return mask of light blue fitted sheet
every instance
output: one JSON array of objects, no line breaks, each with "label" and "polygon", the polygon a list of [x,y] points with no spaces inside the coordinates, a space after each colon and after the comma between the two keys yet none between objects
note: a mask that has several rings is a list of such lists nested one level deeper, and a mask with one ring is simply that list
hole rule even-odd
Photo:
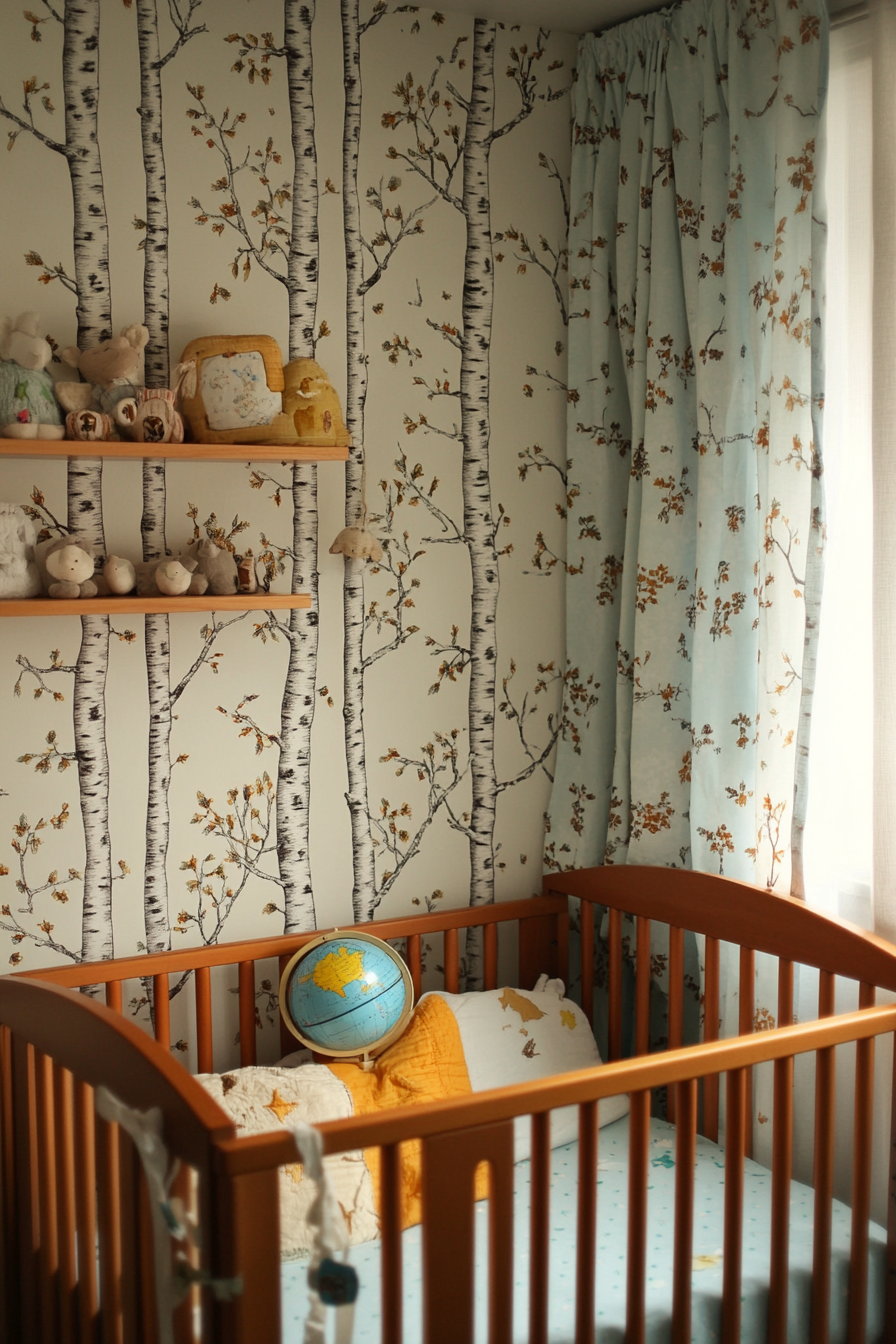
[{"label": "light blue fitted sheet", "polygon": [[[624,1344],[628,1122],[628,1116],[599,1131],[598,1242],[596,1285],[597,1344]],[[719,1341],[722,1280],[724,1154],[720,1148],[698,1135],[695,1185],[692,1338],[694,1344]],[[671,1319],[675,1157],[675,1126],[653,1119],[650,1128],[647,1287],[647,1344],[667,1344]],[[549,1336],[553,1344],[571,1344],[574,1338],[575,1240],[578,1144],[572,1143],[552,1153]],[[770,1171],[749,1160],[745,1161],[742,1344],[762,1344],[766,1337],[771,1185]],[[791,1188],[790,1278],[788,1344],[811,1344],[809,1330],[814,1192],[795,1181]],[[379,1241],[352,1248],[350,1258],[359,1275],[361,1288],[355,1316],[354,1344],[380,1344]],[[515,1168],[515,1225],[517,1232],[513,1341],[528,1341],[528,1271],[529,1163],[524,1161]],[[835,1200],[833,1211],[831,1344],[845,1342],[851,1217],[849,1209]],[[420,1227],[404,1232],[404,1344],[422,1344]],[[870,1224],[868,1342],[882,1342],[886,1233],[877,1224]],[[284,1341],[301,1344],[307,1301],[304,1261],[282,1265]],[[481,1202],[476,1209],[477,1248],[476,1343],[487,1341],[486,1306],[487,1205]],[[699,1269],[699,1257],[709,1257]]]}]

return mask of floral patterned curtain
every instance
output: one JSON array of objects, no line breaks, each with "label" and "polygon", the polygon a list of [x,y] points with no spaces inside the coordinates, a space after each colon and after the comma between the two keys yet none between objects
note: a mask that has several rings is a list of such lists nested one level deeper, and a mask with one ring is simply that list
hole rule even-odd
[{"label": "floral patterned curtain", "polygon": [[563,729],[546,835],[548,869],[609,863],[685,865],[757,882],[784,893],[801,887],[801,839],[823,533],[820,426],[822,399],[821,320],[825,204],[819,190],[820,120],[827,75],[827,17],[821,0],[685,0],[680,6],[581,40],[575,89],[570,248],[571,296],[568,447],[567,670]]}]

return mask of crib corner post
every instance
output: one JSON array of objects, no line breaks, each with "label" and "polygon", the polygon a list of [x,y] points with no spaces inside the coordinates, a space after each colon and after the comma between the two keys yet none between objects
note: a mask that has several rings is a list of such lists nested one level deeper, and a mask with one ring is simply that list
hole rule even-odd
[{"label": "crib corner post", "polygon": [[212,1271],[215,1278],[241,1279],[241,1291],[228,1302],[215,1302],[213,1309],[214,1328],[210,1337],[217,1344],[256,1344],[260,1340],[277,1341],[281,1340],[281,1286],[280,1277],[279,1170],[276,1166],[268,1169],[233,1175],[219,1169],[213,1176],[208,1225],[211,1231]]},{"label": "crib corner post", "polygon": [[896,1034],[892,1036],[893,1054],[893,1066],[891,1106],[889,1169],[887,1223],[887,1250],[885,1296],[884,1331],[883,1337],[888,1340],[896,1338]]}]

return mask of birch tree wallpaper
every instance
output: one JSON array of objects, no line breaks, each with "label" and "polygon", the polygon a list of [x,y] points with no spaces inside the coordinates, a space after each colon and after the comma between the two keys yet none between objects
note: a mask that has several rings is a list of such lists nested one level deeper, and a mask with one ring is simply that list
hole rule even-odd
[{"label": "birch tree wallpaper", "polygon": [[[316,357],[339,392],[353,444],[347,464],[212,463],[174,462],[3,460],[0,498],[28,506],[47,535],[86,532],[101,552],[151,560],[205,535],[242,557],[250,548],[271,591],[310,593],[310,611],[109,616],[5,620],[1,656],[0,946],[9,969],[361,921],[397,912],[521,897],[536,891],[564,676],[561,548],[567,499],[565,458],[569,97],[575,38],[379,0],[35,0],[31,9],[4,6],[0,24],[3,312],[37,311],[54,348],[86,347],[134,322],[146,324],[145,384],[166,388],[187,341],[207,334],[270,334],[287,358]],[[378,563],[328,553],[336,532],[364,520],[384,548]],[[479,949],[469,945],[466,971],[475,984]]]}]

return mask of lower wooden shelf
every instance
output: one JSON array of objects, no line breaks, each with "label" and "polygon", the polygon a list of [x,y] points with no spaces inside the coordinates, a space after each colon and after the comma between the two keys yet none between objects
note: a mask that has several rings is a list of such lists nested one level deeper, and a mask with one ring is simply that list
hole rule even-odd
[{"label": "lower wooden shelf", "polygon": [[104,596],[87,599],[55,599],[46,597],[20,600],[0,600],[0,617],[43,617],[133,614],[151,614],[224,611],[233,612],[258,610],[309,609],[311,605],[310,594],[284,594],[258,593],[250,595],[216,596],[212,595],[173,597]]}]

